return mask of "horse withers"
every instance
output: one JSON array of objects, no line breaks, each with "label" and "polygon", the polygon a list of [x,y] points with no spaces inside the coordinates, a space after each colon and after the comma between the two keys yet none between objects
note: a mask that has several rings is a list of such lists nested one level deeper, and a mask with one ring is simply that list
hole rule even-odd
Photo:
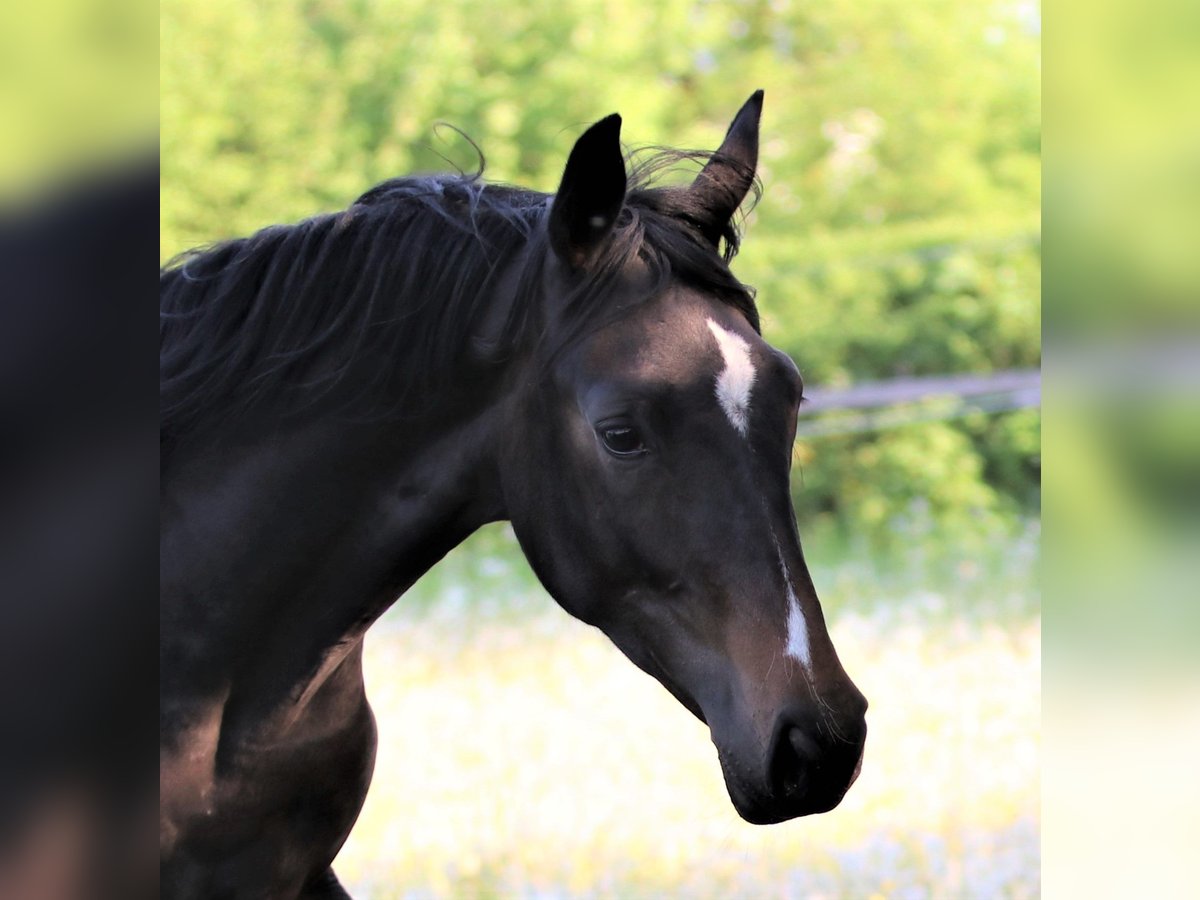
[{"label": "horse withers", "polygon": [[839,663],[803,558],[788,490],[791,452],[802,381],[792,360],[763,341],[753,297],[727,265],[739,247],[734,215],[755,184],[761,91],[738,112],[721,147],[687,186],[655,186],[650,165],[627,173],[616,114],[597,122],[576,141],[555,196],[460,176],[411,177],[382,183],[345,210],[188,254],[162,271],[161,877],[164,897],[344,897],[329,867],[354,824],[370,783],[376,736],[362,681],[362,642],[369,625],[449,550],[486,522],[508,519],[530,563],[549,593],[570,613],[595,626],[709,726],[733,806],[750,823],[774,823],[834,808],[858,774],[864,744],[866,703]]}]

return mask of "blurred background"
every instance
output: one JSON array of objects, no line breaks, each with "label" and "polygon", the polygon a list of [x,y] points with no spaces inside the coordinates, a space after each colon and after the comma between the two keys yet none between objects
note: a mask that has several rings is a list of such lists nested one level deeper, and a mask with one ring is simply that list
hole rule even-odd
[{"label": "blurred background", "polygon": [[744,824],[730,806],[706,730],[593,630],[566,617],[536,584],[506,526],[484,529],[434,570],[387,615],[368,638],[367,682],[381,730],[380,760],[364,814],[335,867],[357,897],[583,897],[1033,897],[1039,890],[1040,162],[1040,11],[1034,3],[945,0],[686,2],[453,0],[432,4],[410,0],[164,0],[161,24],[161,261],[198,244],[344,207],[375,182],[401,173],[478,167],[477,151],[445,122],[470,136],[486,157],[486,178],[554,191],[573,140],[592,121],[619,110],[628,145],[715,149],[736,109],[756,87],[766,91],[760,173],[766,193],[745,220],[746,242],[734,271],[757,289],[766,338],[798,360],[811,397],[795,449],[794,496],[807,556],[843,662],[872,702],[864,774],[836,812],[766,829]]},{"label": "blurred background", "polygon": [[1088,4],[1067,0],[1048,13],[1045,182],[1046,288],[1046,490],[1044,836],[1047,852],[1044,886],[1047,896],[1187,898],[1197,894],[1192,852],[1200,831],[1200,652],[1200,272],[1200,116],[1196,115],[1195,85],[1200,84],[1200,7],[1184,0]]},{"label": "blurred background", "polygon": [[134,900],[157,895],[153,847],[146,844],[156,816],[157,646],[157,430],[154,260],[158,214],[156,142],[156,5],[142,0],[50,0],[0,6],[0,899],[65,900],[118,897]]}]

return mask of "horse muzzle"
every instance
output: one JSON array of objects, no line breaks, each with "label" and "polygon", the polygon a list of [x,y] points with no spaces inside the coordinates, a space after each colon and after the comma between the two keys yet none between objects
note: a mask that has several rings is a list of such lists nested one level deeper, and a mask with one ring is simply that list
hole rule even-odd
[{"label": "horse muzzle", "polygon": [[798,817],[826,812],[837,806],[860,774],[867,730],[865,719],[860,715],[849,721],[785,713],[778,718],[764,753],[750,754],[750,761],[735,748],[726,750],[718,746],[721,765],[731,800],[739,815],[752,824],[771,824]]}]

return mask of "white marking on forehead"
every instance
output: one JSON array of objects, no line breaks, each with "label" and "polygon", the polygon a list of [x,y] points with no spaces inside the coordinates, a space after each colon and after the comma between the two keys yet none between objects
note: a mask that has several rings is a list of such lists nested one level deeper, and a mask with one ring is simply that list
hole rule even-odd
[{"label": "white marking on forehead", "polygon": [[726,365],[717,378],[715,394],[723,410],[738,433],[745,437],[748,433],[750,398],[757,372],[751,360],[749,344],[744,338],[728,330],[709,318],[706,323],[716,339]]},{"label": "white marking on forehead", "polygon": [[781,570],[784,578],[788,605],[786,654],[796,660],[807,670],[811,671],[812,663],[807,627],[801,607],[793,588],[789,570],[777,548]]}]

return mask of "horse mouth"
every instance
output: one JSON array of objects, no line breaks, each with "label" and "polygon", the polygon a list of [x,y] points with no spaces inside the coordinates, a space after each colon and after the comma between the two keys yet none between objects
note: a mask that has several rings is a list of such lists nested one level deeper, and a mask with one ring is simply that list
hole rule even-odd
[{"label": "horse mouth", "polygon": [[858,759],[851,776],[849,784],[847,786],[847,791],[856,782],[861,772],[863,761],[865,754],[865,742],[858,755]]}]

